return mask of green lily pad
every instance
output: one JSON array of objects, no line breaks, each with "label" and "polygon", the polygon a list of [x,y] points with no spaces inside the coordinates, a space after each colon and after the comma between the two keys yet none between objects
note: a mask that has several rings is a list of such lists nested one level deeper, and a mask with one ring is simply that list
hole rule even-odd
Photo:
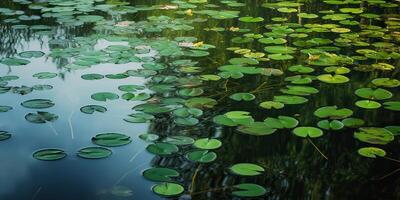
[{"label": "green lily pad", "polygon": [[233,189],[232,195],[240,197],[257,197],[265,195],[267,192],[267,190],[263,187],[257,184],[249,183],[244,183],[240,184],[233,186],[234,190]]},{"label": "green lily pad", "polygon": [[283,95],[282,95],[278,96],[274,96],[274,97],[273,101],[280,102],[284,104],[292,105],[293,104],[302,104],[308,102],[308,99],[305,98],[300,96]]},{"label": "green lily pad", "polygon": [[286,128],[288,129],[295,128],[298,124],[299,123],[298,120],[292,117],[284,116],[278,116],[277,118],[269,117],[267,117],[264,121],[264,122],[268,127],[276,129],[282,129]]},{"label": "green lily pad", "polygon": [[400,81],[396,79],[384,78],[377,78],[373,80],[372,79],[372,83],[377,86],[386,87],[392,88],[400,86]]},{"label": "green lily pad", "polygon": [[265,172],[264,168],[258,165],[250,163],[239,163],[234,165],[229,168],[232,173],[241,176],[254,176],[259,175]]},{"label": "green lily pad", "polygon": [[155,134],[147,133],[148,134],[143,134],[139,135],[139,138],[143,140],[144,141],[149,142],[153,142],[159,139],[159,136]]},{"label": "green lily pad", "polygon": [[115,100],[119,98],[119,96],[117,94],[109,92],[98,92],[100,93],[96,93],[92,95],[91,96],[91,97],[93,100],[100,101]]},{"label": "green lily pad", "polygon": [[6,140],[11,138],[12,135],[6,131],[0,131],[0,141]]},{"label": "green lily pad", "polygon": [[41,57],[45,55],[46,54],[40,51],[25,51],[18,54],[18,56],[22,58],[37,58]]},{"label": "green lily pad", "polygon": [[33,77],[35,77],[39,79],[49,79],[57,77],[57,73],[47,72],[40,72],[33,75]]},{"label": "green lily pad", "polygon": [[264,21],[264,18],[260,17],[254,17],[246,16],[248,17],[243,17],[239,18],[239,22],[240,21],[248,23],[253,23],[260,22]]},{"label": "green lily pad", "polygon": [[326,130],[339,130],[343,128],[344,126],[344,125],[341,121],[337,120],[331,120],[333,121],[325,120],[321,120],[323,121],[319,121],[317,124],[318,127]]},{"label": "green lily pad", "polygon": [[362,108],[369,109],[376,109],[381,107],[381,104],[378,102],[370,100],[362,100],[355,102],[355,105]]},{"label": "green lily pad", "polygon": [[151,181],[160,182],[164,182],[171,181],[175,178],[179,177],[179,172],[173,169],[156,167],[157,168],[153,168],[147,169],[143,172],[143,176],[147,179]]},{"label": "green lily pad", "polygon": [[106,148],[102,147],[87,147],[79,150],[77,155],[80,157],[88,159],[99,159],[109,157],[112,153],[112,151]]},{"label": "green lily pad", "polygon": [[319,137],[323,135],[323,131],[321,129],[313,127],[298,127],[293,130],[293,132],[294,134],[300,137],[306,138],[307,136],[311,138],[314,138]]},{"label": "green lily pad", "polygon": [[82,113],[89,114],[93,114],[95,112],[103,113],[107,111],[107,108],[104,107],[99,105],[88,105],[81,107],[80,110]]},{"label": "green lily pad", "polygon": [[249,93],[237,93],[230,95],[229,98],[234,100],[237,101],[251,101],[255,99],[256,98],[253,94]]},{"label": "green lily pad", "polygon": [[103,146],[110,147],[114,147],[126,145],[132,142],[131,138],[129,136],[119,133],[103,133],[99,134],[95,135],[97,136],[92,137],[92,142],[98,145]]},{"label": "green lily pad", "polygon": [[58,118],[58,116],[54,114],[47,112],[36,111],[38,112],[36,113],[28,113],[25,117],[26,120],[33,123],[40,123],[53,122],[57,120]]},{"label": "green lily pad", "polygon": [[85,74],[81,76],[82,79],[87,80],[99,80],[104,78],[104,75],[93,73],[91,74]]},{"label": "green lily pad", "polygon": [[393,95],[390,91],[383,89],[379,88],[375,89],[371,88],[360,88],[355,91],[355,94],[360,97],[372,100],[382,100],[391,98]]},{"label": "green lily pad", "polygon": [[385,109],[391,110],[394,111],[400,111],[400,101],[391,101],[383,103]]},{"label": "green lily pad", "polygon": [[394,137],[392,133],[386,129],[382,128],[374,127],[363,127],[359,128],[359,131],[354,133],[354,137],[360,141],[372,144],[381,144],[383,145],[388,143],[394,140]]},{"label": "green lily pad", "polygon": [[270,135],[276,131],[277,130],[268,126],[264,123],[260,122],[255,122],[248,125],[240,126],[237,130],[242,133],[257,136]]},{"label": "green lily pad", "polygon": [[365,123],[365,121],[361,119],[357,118],[345,118],[347,119],[343,119],[342,122],[343,123],[345,127],[353,128],[357,128],[363,126]]},{"label": "green lily pad", "polygon": [[349,77],[348,79],[347,77],[342,75],[336,74],[332,76],[331,74],[325,74],[317,76],[317,79],[321,81],[326,83],[337,84],[345,83],[349,81]]},{"label": "green lily pad", "polygon": [[195,150],[197,151],[193,151],[186,154],[186,158],[191,161],[195,162],[204,163],[208,163],[212,162],[217,158],[217,154],[213,152],[206,150]]},{"label": "green lily pad", "polygon": [[216,149],[222,146],[222,142],[217,139],[203,138],[202,139],[198,139],[194,142],[193,146],[200,149],[209,150]]},{"label": "green lily pad", "polygon": [[314,115],[320,118],[340,119],[346,118],[352,115],[353,115],[353,111],[349,109],[345,108],[338,109],[338,107],[336,106],[326,106],[324,107],[318,108],[314,113]]},{"label": "green lily pad", "polygon": [[170,197],[177,196],[184,192],[184,188],[179,184],[173,183],[160,183],[154,186],[153,185],[152,191],[157,194],[164,197]]},{"label": "green lily pad", "polygon": [[33,100],[28,100],[21,103],[22,106],[26,108],[37,109],[43,109],[53,107],[55,105],[51,100],[45,99],[31,99]]},{"label": "green lily pad", "polygon": [[7,112],[13,109],[13,107],[9,106],[0,106],[0,113],[3,112]]},{"label": "green lily pad", "polygon": [[384,157],[386,154],[386,152],[382,149],[375,147],[364,147],[359,149],[358,150],[358,154],[365,157],[372,158],[376,158],[377,156],[380,157]]},{"label": "green lily pad", "polygon": [[266,109],[282,109],[284,106],[284,104],[280,102],[270,101],[265,101],[261,103],[260,102],[259,106]]},{"label": "green lily pad", "polygon": [[196,141],[190,137],[184,136],[169,136],[165,138],[164,137],[163,142],[176,145],[189,145],[194,143]]},{"label": "green lily pad", "polygon": [[37,151],[33,154],[33,156],[34,158],[39,160],[46,161],[53,161],[62,159],[66,157],[67,155],[63,150],[57,149],[45,149]]},{"label": "green lily pad", "polygon": [[16,58],[3,58],[5,59],[1,59],[0,62],[1,63],[5,65],[11,66],[15,66],[26,65],[30,63],[30,61],[28,60]]},{"label": "green lily pad", "polygon": [[157,143],[153,144],[150,144],[150,145],[146,147],[146,150],[151,153],[154,154],[162,156],[168,156],[178,152],[179,150],[179,149],[176,145],[167,143]]}]

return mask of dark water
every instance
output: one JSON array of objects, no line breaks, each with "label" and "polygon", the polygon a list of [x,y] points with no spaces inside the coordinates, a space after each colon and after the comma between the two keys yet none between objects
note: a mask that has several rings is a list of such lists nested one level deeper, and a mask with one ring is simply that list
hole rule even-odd
[{"label": "dark water", "polygon": [[[210,1],[189,6],[181,1],[99,1],[92,4],[86,1],[54,1],[37,5],[50,8],[58,8],[50,2],[72,2],[74,9],[87,7],[88,11],[76,13],[72,16],[99,15],[105,18],[80,24],[76,19],[69,23],[60,23],[56,16],[33,20],[7,21],[20,15],[0,15],[0,58],[13,57],[24,51],[41,51],[45,53],[44,57],[28,59],[30,63],[23,66],[9,66],[0,63],[0,76],[17,75],[19,79],[7,82],[9,86],[44,84],[52,85],[54,89],[34,92],[24,95],[8,92],[0,95],[0,105],[12,106],[12,110],[0,114],[0,130],[11,132],[12,138],[0,142],[0,200],[11,200],[64,200],[77,199],[81,200],[160,199],[150,188],[157,183],[146,180],[142,175],[143,170],[152,167],[165,167],[177,170],[181,175],[173,181],[182,185],[186,191],[172,199],[242,199],[232,194],[232,186],[242,183],[256,183],[266,188],[266,195],[247,199],[400,199],[400,173],[389,174],[399,168],[399,161],[388,160],[400,158],[399,142],[397,136],[387,145],[368,144],[353,138],[354,128],[347,128],[337,131],[325,131],[322,137],[307,139],[296,137],[290,129],[281,129],[270,135],[258,136],[239,133],[236,128],[215,124],[212,119],[229,111],[248,111],[256,121],[263,121],[266,117],[293,116],[299,121],[299,126],[315,126],[321,120],[312,114],[317,108],[334,105],[353,110],[353,116],[364,120],[367,127],[400,126],[399,112],[386,109],[364,109],[354,105],[359,99],[353,92],[362,87],[374,87],[371,83],[372,79],[384,77],[399,79],[399,58],[385,60],[369,59],[344,65],[352,70],[347,76],[351,80],[343,84],[329,84],[316,80],[307,85],[318,89],[320,93],[307,96],[308,103],[288,106],[278,110],[261,108],[259,104],[282,94],[279,90],[290,84],[284,79],[295,74],[287,69],[291,66],[302,63],[315,53],[292,53],[293,59],[261,61],[256,67],[281,69],[283,76],[246,75],[238,80],[232,78],[215,81],[201,81],[197,84],[199,75],[220,73],[217,68],[229,64],[229,59],[242,56],[226,49],[232,46],[268,54],[262,49],[267,45],[254,41],[246,43],[235,43],[230,39],[250,33],[267,35],[272,30],[264,25],[286,23],[273,21],[273,17],[286,17],[288,22],[302,26],[306,24],[337,24],[359,34],[358,39],[370,44],[383,41],[394,44],[389,52],[400,52],[398,44],[400,25],[388,26],[388,22],[399,22],[399,2],[389,1],[383,5],[364,2],[342,5],[333,5],[318,1],[299,1],[305,5],[293,7],[298,11],[291,14],[260,6],[266,1],[237,1],[245,5],[240,7],[226,5],[226,1]],[[127,101],[123,99],[101,102],[91,99],[91,95],[97,92],[113,92],[122,95],[117,86],[131,84],[146,86],[145,92],[152,95],[155,102],[171,98],[191,99],[175,92],[182,88],[202,88],[205,92],[199,96],[215,99],[218,104],[212,108],[204,108],[198,124],[190,126],[178,126],[172,112],[153,114],[156,118],[146,123],[128,123],[122,120],[129,114],[133,113],[132,108],[147,101]],[[197,139],[206,137],[219,139],[223,145],[214,151],[218,156],[215,161],[205,164],[192,162],[185,158],[185,153],[193,149],[189,146],[180,146],[180,151],[170,156],[160,156],[149,153],[145,149],[150,143],[139,139],[139,134],[153,133],[162,137],[181,135]],[[59,48],[64,49],[80,46],[89,47],[93,52],[111,45],[133,45],[136,37],[143,45],[151,47],[152,51],[138,54],[144,59],[120,64],[106,62],[96,63],[85,69],[71,70],[68,64],[88,50],[63,58],[56,58],[49,56]],[[118,132],[130,136],[134,142],[128,145],[111,148],[114,154],[106,159],[92,160],[79,158],[75,154],[81,148],[94,145],[91,140],[97,133]],[[376,13],[381,19],[367,19],[352,13],[353,19],[363,25],[373,25],[384,29],[374,33],[385,35],[377,37],[366,37],[363,31],[376,29],[369,27],[341,25],[337,22],[320,18],[325,15],[318,11],[331,10],[337,13],[344,7],[363,8],[365,13]],[[177,37],[195,37],[194,43],[201,41],[216,47],[206,50],[210,55],[203,56],[171,55],[182,50],[164,48],[166,55],[157,55],[157,46]],[[286,37],[288,46],[301,50],[307,47],[296,47],[293,43],[314,38],[329,39],[336,42],[318,46],[337,47],[332,53],[350,57],[357,55],[356,49],[380,49],[373,47],[364,47],[338,42],[339,33],[313,31],[305,38]],[[54,122],[43,124],[30,123],[23,118],[27,113],[37,111],[19,106],[24,101],[38,98],[52,99],[56,106],[44,110],[58,115],[59,119]],[[90,73],[109,74],[123,73],[128,70],[142,69],[142,64],[147,62],[163,64],[170,67],[148,76],[131,76],[121,79],[82,80],[81,75]],[[239,16],[262,16],[265,21],[258,23],[245,23],[235,19],[216,19],[195,11],[218,10],[240,10]],[[245,177],[234,175],[227,169],[235,163],[255,163],[265,168],[265,173],[259,176]],[[68,155],[65,159],[49,162],[36,160],[32,156],[33,152],[46,148],[62,148]],[[0,7],[23,11],[28,15],[47,16],[38,9],[32,9],[30,1],[1,0]],[[356,153],[359,148],[370,146],[378,147],[386,150],[387,158],[366,158]],[[198,62],[199,72],[187,71],[171,62],[179,59],[188,59]],[[80,108],[91,103],[107,107],[107,112],[90,115],[81,112]],[[373,69],[360,71],[356,69],[384,61],[394,66],[393,70],[385,71]],[[167,76],[177,78],[171,83],[176,87],[172,90],[164,91],[154,90],[154,86],[167,83],[158,80]],[[257,98],[252,101],[234,101],[228,96],[239,92],[252,92]],[[53,72],[59,75],[55,78],[41,80],[31,76],[38,72]],[[298,19],[296,13],[301,12],[319,14],[317,19]],[[389,101],[400,101],[399,87],[387,88],[394,96]],[[41,32],[28,28],[37,25],[50,26],[49,32]],[[314,67],[313,75],[324,74],[323,67]],[[160,19],[151,21],[151,16],[169,16],[167,22]],[[94,6],[103,4],[117,7],[100,10]],[[250,32],[228,31],[232,28],[249,29]],[[179,8],[161,9],[166,5],[180,5]],[[134,28],[128,30],[124,29],[126,21],[136,21],[126,26]],[[216,27],[228,29],[220,32],[209,30]],[[20,30],[15,24],[28,25]],[[68,16],[68,11],[54,13]],[[79,2],[81,6],[74,7]]]}]

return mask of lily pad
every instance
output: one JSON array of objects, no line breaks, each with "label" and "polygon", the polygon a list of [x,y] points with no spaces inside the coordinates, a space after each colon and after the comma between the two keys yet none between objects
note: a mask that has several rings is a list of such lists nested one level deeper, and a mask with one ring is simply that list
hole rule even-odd
[{"label": "lily pad", "polygon": [[102,134],[98,134],[94,137],[92,137],[92,142],[98,145],[103,146],[110,147],[114,147],[126,145],[132,142],[131,138],[129,136],[119,133],[100,133]]},{"label": "lily pad", "polygon": [[372,100],[382,100],[391,98],[393,95],[390,91],[383,89],[379,88],[375,89],[371,88],[360,88],[355,91],[355,94],[360,97]]},{"label": "lily pad", "polygon": [[167,143],[156,143],[154,144],[150,144],[150,145],[146,147],[146,150],[151,153],[154,154],[162,156],[166,156],[171,155],[178,152],[179,150],[179,149],[176,145]]},{"label": "lily pad", "polygon": [[382,149],[375,147],[365,147],[358,149],[358,154],[360,154],[362,156],[370,158],[377,158],[377,156],[380,157],[384,157],[386,154],[386,152]]},{"label": "lily pad", "polygon": [[314,115],[320,118],[340,119],[343,119],[353,115],[353,111],[349,109],[345,108],[340,108],[340,109],[336,106],[327,106],[319,108],[314,112]]},{"label": "lily pad", "polygon": [[173,169],[156,167],[157,168],[153,168],[147,169],[143,172],[143,176],[147,179],[151,181],[162,182],[172,181],[175,178],[179,177],[179,172]]},{"label": "lily pad", "polygon": [[232,95],[228,97],[236,101],[251,101],[255,99],[256,98],[253,94],[249,93],[234,93],[236,94],[232,94]]},{"label": "lily pad", "polygon": [[359,100],[361,101],[356,101],[355,104],[356,106],[367,109],[376,109],[381,107],[381,104],[378,102],[370,100]]},{"label": "lily pad", "polygon": [[331,74],[325,74],[317,76],[317,79],[321,81],[326,83],[337,84],[345,83],[349,81],[349,77],[348,79],[347,77],[342,75],[336,74],[332,76]]},{"label": "lily pad", "polygon": [[323,135],[323,131],[321,129],[313,127],[298,127],[293,130],[293,132],[294,134],[300,137],[306,138],[307,137],[314,138],[319,137]]},{"label": "lily pad", "polygon": [[102,147],[87,147],[79,150],[77,155],[80,157],[88,159],[99,159],[109,157],[112,153],[112,151],[106,148]]},{"label": "lily pad", "polygon": [[212,162],[217,158],[217,154],[211,151],[205,150],[195,150],[197,151],[193,151],[186,154],[186,158],[191,161],[195,162],[204,163],[208,163]]},{"label": "lily pad", "polygon": [[259,175],[265,172],[264,168],[258,165],[250,163],[239,163],[234,165],[229,168],[232,173],[241,176],[254,176]]},{"label": "lily pad", "polygon": [[86,114],[93,114],[95,112],[103,113],[107,111],[107,108],[104,107],[99,105],[87,105],[82,107],[81,106],[80,111]]},{"label": "lily pad", "polygon": [[6,140],[11,138],[12,135],[6,131],[0,131],[0,141]]},{"label": "lily pad", "polygon": [[234,190],[233,189],[232,195],[240,197],[257,197],[265,195],[267,192],[267,190],[263,187],[257,184],[249,183],[244,183],[240,184],[233,186]]},{"label": "lily pad", "polygon": [[33,156],[34,158],[39,160],[46,161],[53,161],[62,159],[66,157],[67,155],[63,150],[57,149],[45,149],[37,151],[33,154]]},{"label": "lily pad", "polygon": [[282,129],[286,128],[288,129],[295,128],[298,124],[299,123],[298,120],[292,117],[284,116],[278,116],[277,118],[269,117],[264,120],[264,122],[268,127],[276,129]]},{"label": "lily pad", "polygon": [[36,113],[28,113],[25,117],[26,120],[33,123],[40,123],[53,122],[57,120],[58,118],[58,116],[54,114],[47,112],[36,111],[38,112]]},{"label": "lily pad", "polygon": [[200,149],[210,150],[220,148],[222,144],[222,142],[217,139],[203,138],[202,139],[198,139],[194,142],[193,146]]},{"label": "lily pad", "polygon": [[175,183],[160,183],[154,186],[153,185],[152,191],[157,194],[161,196],[167,197],[171,197],[179,195],[184,192],[184,188],[179,184]]},{"label": "lily pad", "polygon": [[385,109],[391,110],[394,111],[400,111],[400,101],[391,101],[383,103]]},{"label": "lily pad", "polygon": [[354,137],[363,142],[369,143],[372,144],[386,144],[394,140],[394,137],[392,133],[386,129],[385,128],[373,127],[362,127],[358,129],[360,130],[359,131],[354,133]]},{"label": "lily pad", "polygon": [[26,108],[37,109],[43,109],[53,107],[55,105],[51,100],[47,99],[31,99],[33,100],[28,100],[21,103],[22,106]]},{"label": "lily pad", "polygon": [[93,100],[100,101],[115,100],[119,98],[119,96],[117,94],[109,92],[98,92],[100,93],[96,93],[92,95],[91,96],[91,97]]}]

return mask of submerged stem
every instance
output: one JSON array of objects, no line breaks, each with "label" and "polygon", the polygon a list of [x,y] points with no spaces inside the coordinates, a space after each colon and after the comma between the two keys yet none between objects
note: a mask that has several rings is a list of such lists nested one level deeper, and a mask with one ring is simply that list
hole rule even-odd
[{"label": "submerged stem", "polygon": [[328,157],[324,155],[320,149],[315,145],[309,137],[307,137],[307,139],[315,148],[327,161],[328,159]]},{"label": "submerged stem", "polygon": [[397,169],[393,171],[378,179],[378,180],[382,180],[400,171],[400,167],[399,169]]},{"label": "submerged stem", "polygon": [[201,165],[199,164],[195,171],[195,172],[192,178],[192,182],[190,188],[190,193],[192,194],[194,190],[195,182],[195,180],[200,169]]}]

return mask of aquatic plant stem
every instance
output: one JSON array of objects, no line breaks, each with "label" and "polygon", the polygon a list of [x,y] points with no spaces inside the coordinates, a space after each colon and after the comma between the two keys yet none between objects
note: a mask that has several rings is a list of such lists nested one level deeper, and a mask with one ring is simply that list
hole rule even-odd
[{"label": "aquatic plant stem", "polygon": [[31,199],[31,200],[35,200],[39,194],[42,189],[42,188],[40,185],[39,187],[35,192]]},{"label": "aquatic plant stem", "polygon": [[143,152],[144,152],[145,149],[144,149],[140,151],[139,151],[133,155],[129,161],[129,162],[133,162],[138,155]]},{"label": "aquatic plant stem", "polygon": [[382,180],[400,171],[400,167],[399,169],[397,169],[393,171],[378,179],[378,180]]},{"label": "aquatic plant stem", "polygon": [[48,125],[55,135],[58,136],[59,134],[56,129],[55,129],[51,123],[47,123],[45,124],[49,124]]},{"label": "aquatic plant stem", "polygon": [[129,170],[122,175],[116,182],[114,185],[114,186],[119,184],[121,182],[131,173],[135,171],[143,166],[147,164],[148,163],[142,163],[142,164],[130,170]]},{"label": "aquatic plant stem", "polygon": [[320,149],[315,145],[309,137],[307,137],[307,139],[315,148],[327,161],[328,159],[328,157],[324,155]]},{"label": "aquatic plant stem", "polygon": [[199,163],[196,169],[192,178],[192,180],[190,188],[190,193],[192,194],[194,190],[195,186],[195,182],[197,175],[200,170],[201,165]]},{"label": "aquatic plant stem", "polygon": [[72,124],[72,118],[75,111],[72,111],[68,119],[69,129],[70,127],[71,138],[74,139],[74,132]]},{"label": "aquatic plant stem", "polygon": [[385,159],[399,163],[400,163],[400,160],[394,159],[395,158],[386,157],[382,157]]}]

